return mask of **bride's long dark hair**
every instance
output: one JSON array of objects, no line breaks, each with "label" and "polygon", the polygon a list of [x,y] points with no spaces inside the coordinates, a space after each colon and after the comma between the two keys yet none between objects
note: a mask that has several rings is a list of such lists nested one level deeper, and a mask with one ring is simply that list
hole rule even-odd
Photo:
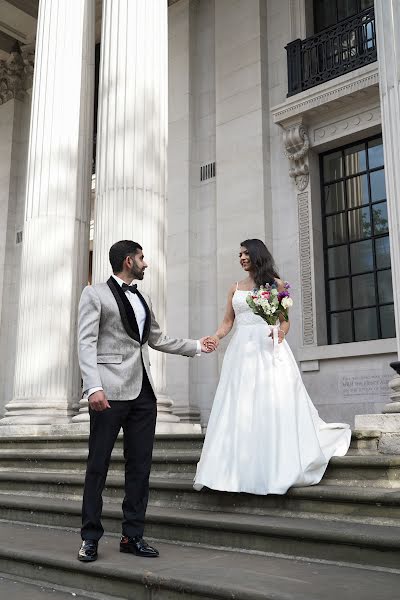
[{"label": "bride's long dark hair", "polygon": [[252,274],[257,288],[266,284],[273,284],[275,278],[280,278],[274,263],[274,259],[264,243],[258,239],[249,239],[241,242],[241,246],[246,248],[249,254],[252,267]]}]

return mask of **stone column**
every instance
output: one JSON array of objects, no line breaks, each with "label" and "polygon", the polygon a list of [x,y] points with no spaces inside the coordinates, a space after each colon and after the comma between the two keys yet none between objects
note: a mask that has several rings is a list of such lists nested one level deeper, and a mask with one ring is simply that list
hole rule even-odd
[{"label": "stone column", "polygon": [[21,287],[17,336],[17,358],[15,370],[14,398],[6,407],[6,414],[1,424],[15,426],[15,431],[23,432],[25,423],[34,431],[33,425],[56,425],[68,422],[74,405],[78,402],[80,394],[80,378],[76,354],[76,322],[77,306],[81,289],[87,279],[88,261],[88,238],[91,158],[94,62],[94,0],[41,0],[39,9],[28,163],[27,185],[21,275]]},{"label": "stone column", "polygon": [[[142,245],[149,268],[140,287],[151,296],[155,313],[161,327],[165,329],[166,297],[166,165],[168,104],[167,65],[168,48],[167,29],[167,0],[150,0],[134,2],[123,0],[104,0],[103,5],[99,95],[99,112],[97,142],[97,157],[93,279],[94,283],[107,280],[110,274],[108,254],[111,245],[120,239],[132,239]],[[158,393],[159,421],[180,421],[170,410],[172,403],[166,396],[166,363],[164,354],[157,352],[151,355],[152,369]]]},{"label": "stone column", "polygon": [[[382,123],[385,163],[385,177],[387,196],[393,288],[394,292],[394,305],[397,339],[397,352],[400,360],[400,299],[397,293],[400,283],[400,172],[398,166],[398,157],[400,153],[400,72],[397,58],[400,54],[400,6],[397,0],[375,0],[375,15],[376,19]],[[382,442],[386,452],[395,451],[400,453],[400,374],[400,362],[391,363],[396,373],[389,385],[391,392],[392,402],[385,407],[382,415],[356,415],[356,427],[382,430],[386,432],[398,432],[393,436],[388,435]]]}]

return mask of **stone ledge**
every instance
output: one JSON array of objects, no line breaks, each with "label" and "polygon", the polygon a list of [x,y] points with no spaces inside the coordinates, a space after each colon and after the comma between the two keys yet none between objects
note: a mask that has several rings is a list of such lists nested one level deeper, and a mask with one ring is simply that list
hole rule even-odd
[{"label": "stone ledge", "polygon": [[379,99],[379,93],[378,88],[379,80],[378,63],[375,62],[337,78],[295,95],[291,97],[281,104],[272,108],[271,111],[273,117],[274,123],[284,126],[288,123],[305,115],[309,115],[323,108],[332,110],[332,105],[337,104],[341,107],[344,98],[354,97],[357,94],[374,94]]}]

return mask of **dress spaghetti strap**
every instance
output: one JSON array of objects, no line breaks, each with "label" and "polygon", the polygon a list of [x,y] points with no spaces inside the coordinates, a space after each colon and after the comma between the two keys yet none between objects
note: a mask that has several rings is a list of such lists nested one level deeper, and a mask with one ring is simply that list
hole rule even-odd
[{"label": "dress spaghetti strap", "polygon": [[238,280],[236,283],[236,291],[238,291]]}]

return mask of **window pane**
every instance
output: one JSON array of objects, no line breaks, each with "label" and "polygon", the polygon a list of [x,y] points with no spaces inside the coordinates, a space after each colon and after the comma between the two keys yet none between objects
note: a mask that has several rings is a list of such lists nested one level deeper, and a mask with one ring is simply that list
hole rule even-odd
[{"label": "window pane", "polygon": [[374,269],[373,259],[372,240],[368,240],[356,243],[350,245],[351,269],[351,273],[356,273],[370,271]]},{"label": "window pane", "polygon": [[377,269],[383,268],[390,267],[391,264],[390,253],[389,236],[384,236],[386,237],[379,238],[375,240],[376,263]]},{"label": "window pane", "polygon": [[376,235],[388,232],[388,222],[387,207],[387,203],[383,202],[375,205],[373,205],[372,212],[373,212],[373,216],[374,234]]},{"label": "window pane", "polygon": [[349,230],[349,236],[350,240],[355,240],[360,239],[371,236],[370,210],[368,206],[360,209],[354,210],[348,212]]},{"label": "window pane", "polygon": [[383,338],[387,338],[396,337],[395,329],[394,308],[392,304],[388,306],[384,306],[380,308],[381,330]]},{"label": "window pane", "polygon": [[354,15],[358,13],[358,5],[357,0],[337,0],[338,12],[338,21],[342,20]]},{"label": "window pane", "polygon": [[361,6],[360,4],[361,11],[365,10],[365,9],[373,6],[374,4],[374,0],[361,0]]},{"label": "window pane", "polygon": [[318,1],[314,2],[315,14],[315,31],[318,32],[336,23],[337,21],[336,10],[336,6],[335,2],[322,2]]},{"label": "window pane", "polygon": [[365,171],[367,167],[366,162],[366,148],[364,143],[352,147],[345,150],[345,160],[346,174],[347,176],[356,174],[362,171]]},{"label": "window pane", "polygon": [[377,139],[373,140],[368,143],[368,150],[369,168],[371,169],[379,167],[384,165],[383,147],[382,138]]},{"label": "window pane", "polygon": [[368,309],[354,311],[355,339],[355,341],[360,341],[373,339],[377,339],[378,335],[376,308],[370,308]]},{"label": "window pane", "polygon": [[364,205],[369,203],[368,184],[368,179],[367,175],[361,175],[363,176],[354,177],[348,180],[347,181],[347,198],[348,208],[353,208]]},{"label": "window pane", "polygon": [[328,265],[329,277],[339,277],[348,274],[349,270],[348,265],[348,253],[347,246],[340,246],[328,249]]},{"label": "window pane", "polygon": [[336,152],[331,154],[326,155],[323,159],[323,165],[324,181],[326,182],[335,180],[339,179],[343,177],[343,167],[342,152]]},{"label": "window pane", "polygon": [[393,295],[392,284],[391,269],[388,270],[377,272],[378,292],[379,298],[379,302],[382,303],[393,302]]},{"label": "window pane", "polygon": [[325,186],[325,213],[332,213],[344,210],[345,206],[344,191],[344,185],[343,181],[338,183]]},{"label": "window pane", "polygon": [[355,308],[360,307],[372,305],[376,304],[375,292],[374,273],[369,274],[356,276],[352,278],[353,301],[353,305]]},{"label": "window pane", "polygon": [[350,287],[348,278],[334,280],[329,282],[330,298],[330,308],[333,312],[333,310],[341,310],[345,309],[350,308]]},{"label": "window pane", "polygon": [[337,313],[331,314],[331,344],[344,343],[353,341],[352,335],[351,316],[351,312],[345,312],[343,313]]},{"label": "window pane", "polygon": [[347,241],[347,237],[346,214],[342,213],[337,215],[326,218],[327,234],[327,241],[328,245],[339,244]]},{"label": "window pane", "polygon": [[373,202],[381,200],[386,200],[386,190],[385,185],[384,170],[380,170],[375,172],[370,173],[371,193],[371,201]]}]

